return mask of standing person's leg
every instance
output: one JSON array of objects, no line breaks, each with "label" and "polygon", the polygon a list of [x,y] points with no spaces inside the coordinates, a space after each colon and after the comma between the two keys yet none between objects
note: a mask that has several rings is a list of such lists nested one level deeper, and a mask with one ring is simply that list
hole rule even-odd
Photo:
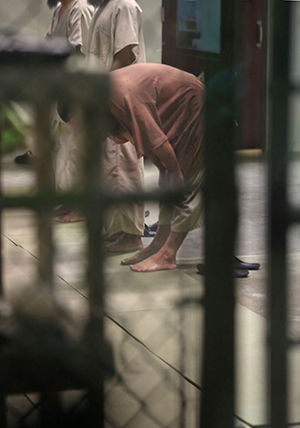
[{"label": "standing person's leg", "polygon": [[80,169],[80,157],[77,146],[76,138],[72,126],[66,122],[60,121],[57,128],[57,145],[55,165],[55,175],[56,189],[60,191],[67,191],[75,188],[79,183]]},{"label": "standing person's leg", "polygon": [[[71,124],[62,120],[55,109],[53,120],[53,132],[56,140],[55,161],[54,169],[55,175],[55,186],[58,191],[68,191],[77,188],[80,184],[80,175],[81,171],[80,160],[82,156],[80,152],[80,140],[78,137],[78,132],[74,132],[74,128]],[[59,206],[56,210],[56,221],[62,223],[70,223],[84,220],[84,217],[78,210],[71,207],[63,206]]]},{"label": "standing person's leg", "polygon": [[[112,206],[107,209],[104,216],[103,235],[107,242],[106,250],[110,252],[122,252],[138,250],[143,247],[141,237],[144,231],[144,204],[139,202],[133,203],[124,203]],[[130,142],[120,145],[114,143],[111,139],[107,139],[104,148],[104,152],[102,165],[103,171],[103,178],[108,189],[112,192],[132,192],[142,190],[144,179],[144,174],[143,159],[138,159],[134,146]]]}]

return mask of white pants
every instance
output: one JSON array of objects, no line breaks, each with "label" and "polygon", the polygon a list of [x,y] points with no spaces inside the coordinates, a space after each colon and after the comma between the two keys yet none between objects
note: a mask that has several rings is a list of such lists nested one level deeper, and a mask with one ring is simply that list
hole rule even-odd
[{"label": "white pants", "polygon": [[[138,159],[135,148],[130,142],[120,145],[108,138],[104,144],[102,162],[102,178],[105,182],[106,188],[112,192],[133,192],[137,190],[142,190],[144,182],[144,166],[143,159]],[[56,154],[55,171],[56,189],[65,191],[80,183],[80,160],[82,156],[79,145],[78,132],[76,136],[73,127],[62,121],[56,113],[54,124],[54,130],[57,142]],[[103,235],[109,237],[120,232],[124,232],[128,234],[143,235],[144,227],[144,203],[123,203],[116,205],[110,206],[104,214]]]},{"label": "white pants", "polygon": [[79,142],[78,138],[75,134],[73,127],[61,120],[55,111],[53,122],[54,137],[56,141],[55,156],[55,177],[56,189],[62,191],[68,191],[73,187],[78,185],[80,180],[80,162],[81,156],[79,148]]},{"label": "white pants", "polygon": [[[138,159],[134,146],[129,142],[122,144],[117,144],[112,140],[108,138],[105,143],[102,166],[103,168],[103,178],[109,190],[120,192],[133,192],[137,190],[142,190],[144,182],[144,167],[143,158]],[[144,230],[144,203],[124,203],[109,207],[105,215],[104,222],[104,227],[103,234],[108,237],[120,232],[124,232],[129,234],[142,235]]]}]

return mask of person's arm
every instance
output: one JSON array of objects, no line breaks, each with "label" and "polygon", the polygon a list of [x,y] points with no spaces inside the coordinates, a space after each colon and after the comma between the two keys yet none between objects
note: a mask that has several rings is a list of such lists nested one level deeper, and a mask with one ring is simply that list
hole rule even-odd
[{"label": "person's arm", "polygon": [[120,51],[115,54],[112,66],[112,70],[115,70],[129,65],[133,63],[135,59],[135,56],[133,52],[134,45],[128,45]]},{"label": "person's arm", "polygon": [[83,20],[84,16],[83,15],[83,11],[79,8],[74,8],[70,14],[68,20],[68,34],[67,38],[69,42],[73,47],[76,54],[82,54],[83,39],[82,28]]},{"label": "person's arm", "polygon": [[[159,161],[164,167],[166,172],[166,178],[168,185],[174,186],[179,185],[183,185],[184,181],[184,177],[180,167],[174,150],[169,141],[165,141],[164,143],[155,149],[154,148],[153,154]],[[153,159],[151,160],[155,163]],[[163,171],[160,172],[163,174]]]},{"label": "person's arm", "polygon": [[130,65],[137,61],[136,55],[141,47],[140,45],[144,43],[141,33],[142,19],[142,12],[139,6],[133,2],[119,2],[114,22],[114,44],[113,49],[114,55],[112,69],[113,70]]}]

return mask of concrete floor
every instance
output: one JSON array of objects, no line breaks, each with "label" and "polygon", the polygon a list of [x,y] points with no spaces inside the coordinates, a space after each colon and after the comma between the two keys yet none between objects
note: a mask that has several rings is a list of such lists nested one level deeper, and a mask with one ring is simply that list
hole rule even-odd
[{"label": "concrete floor", "polygon": [[[187,297],[201,297],[204,292],[203,278],[197,274],[195,266],[204,257],[201,249],[202,229],[197,229],[189,234],[178,254],[178,267],[175,271],[138,274],[120,265],[121,255],[107,257],[105,261],[106,293],[106,311],[105,328],[107,336],[113,347],[116,367],[120,376],[107,380],[106,391],[107,427],[148,428],[153,427],[196,427],[199,397],[201,393],[201,376],[198,371],[201,364],[201,336],[203,316],[202,306],[178,306],[178,302]],[[254,160],[244,158],[237,163],[237,178],[240,194],[240,217],[237,255],[246,260],[260,262],[262,267],[247,278],[236,280],[237,300],[236,311],[237,331],[236,365],[237,377],[236,426],[251,427],[268,424],[266,412],[266,354],[265,350],[266,332],[265,312],[266,248],[265,240],[266,226],[266,179],[265,165],[261,157]],[[54,224],[56,252],[55,270],[57,294],[78,322],[84,323],[87,311],[87,290],[85,284],[85,245],[86,241],[84,223],[70,224]],[[5,294],[10,299],[33,282],[36,276],[38,250],[37,245],[35,220],[31,213],[25,210],[4,211],[3,226],[3,245]],[[295,337],[299,337],[300,330],[299,280],[300,241],[296,229],[290,233],[289,248],[290,272],[291,276],[290,333]],[[2,183],[5,194],[27,194],[34,187],[34,175],[32,169],[15,166],[9,156],[3,164]],[[300,378],[299,374],[300,352],[295,347],[290,354],[291,379],[290,386],[290,422],[300,423]],[[37,413],[33,410],[38,398],[35,394],[26,394],[8,398],[9,419],[12,423],[26,413],[26,426],[31,426]],[[297,162],[292,165],[290,188],[291,200],[298,204],[299,194],[297,190],[300,178]],[[151,187],[157,180],[157,171],[147,164],[146,173],[146,186]],[[149,224],[157,220],[157,204],[147,204],[146,208],[150,213],[145,221]],[[74,397],[79,400],[83,391],[73,391]],[[149,242],[149,238],[144,238],[144,243]]]}]

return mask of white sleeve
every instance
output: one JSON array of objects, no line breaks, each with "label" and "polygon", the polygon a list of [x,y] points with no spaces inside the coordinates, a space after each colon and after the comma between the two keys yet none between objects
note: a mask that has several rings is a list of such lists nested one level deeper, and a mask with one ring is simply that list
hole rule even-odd
[{"label": "white sleeve", "polygon": [[82,43],[82,50],[81,48],[82,53],[86,54],[87,53],[88,41],[89,28],[90,26],[93,13],[93,8],[89,5],[87,8],[82,11],[81,18],[81,23]]},{"label": "white sleeve", "polygon": [[138,6],[130,5],[124,5],[119,7],[115,18],[114,33],[114,55],[123,49],[127,46],[132,45],[139,46],[139,30],[141,22],[142,16],[141,18],[142,12]]},{"label": "white sleeve", "polygon": [[81,9],[77,8],[72,11],[71,11],[69,19],[68,27],[68,40],[71,44],[71,45],[75,47],[78,46],[82,46],[82,33],[81,24],[82,14]]}]

